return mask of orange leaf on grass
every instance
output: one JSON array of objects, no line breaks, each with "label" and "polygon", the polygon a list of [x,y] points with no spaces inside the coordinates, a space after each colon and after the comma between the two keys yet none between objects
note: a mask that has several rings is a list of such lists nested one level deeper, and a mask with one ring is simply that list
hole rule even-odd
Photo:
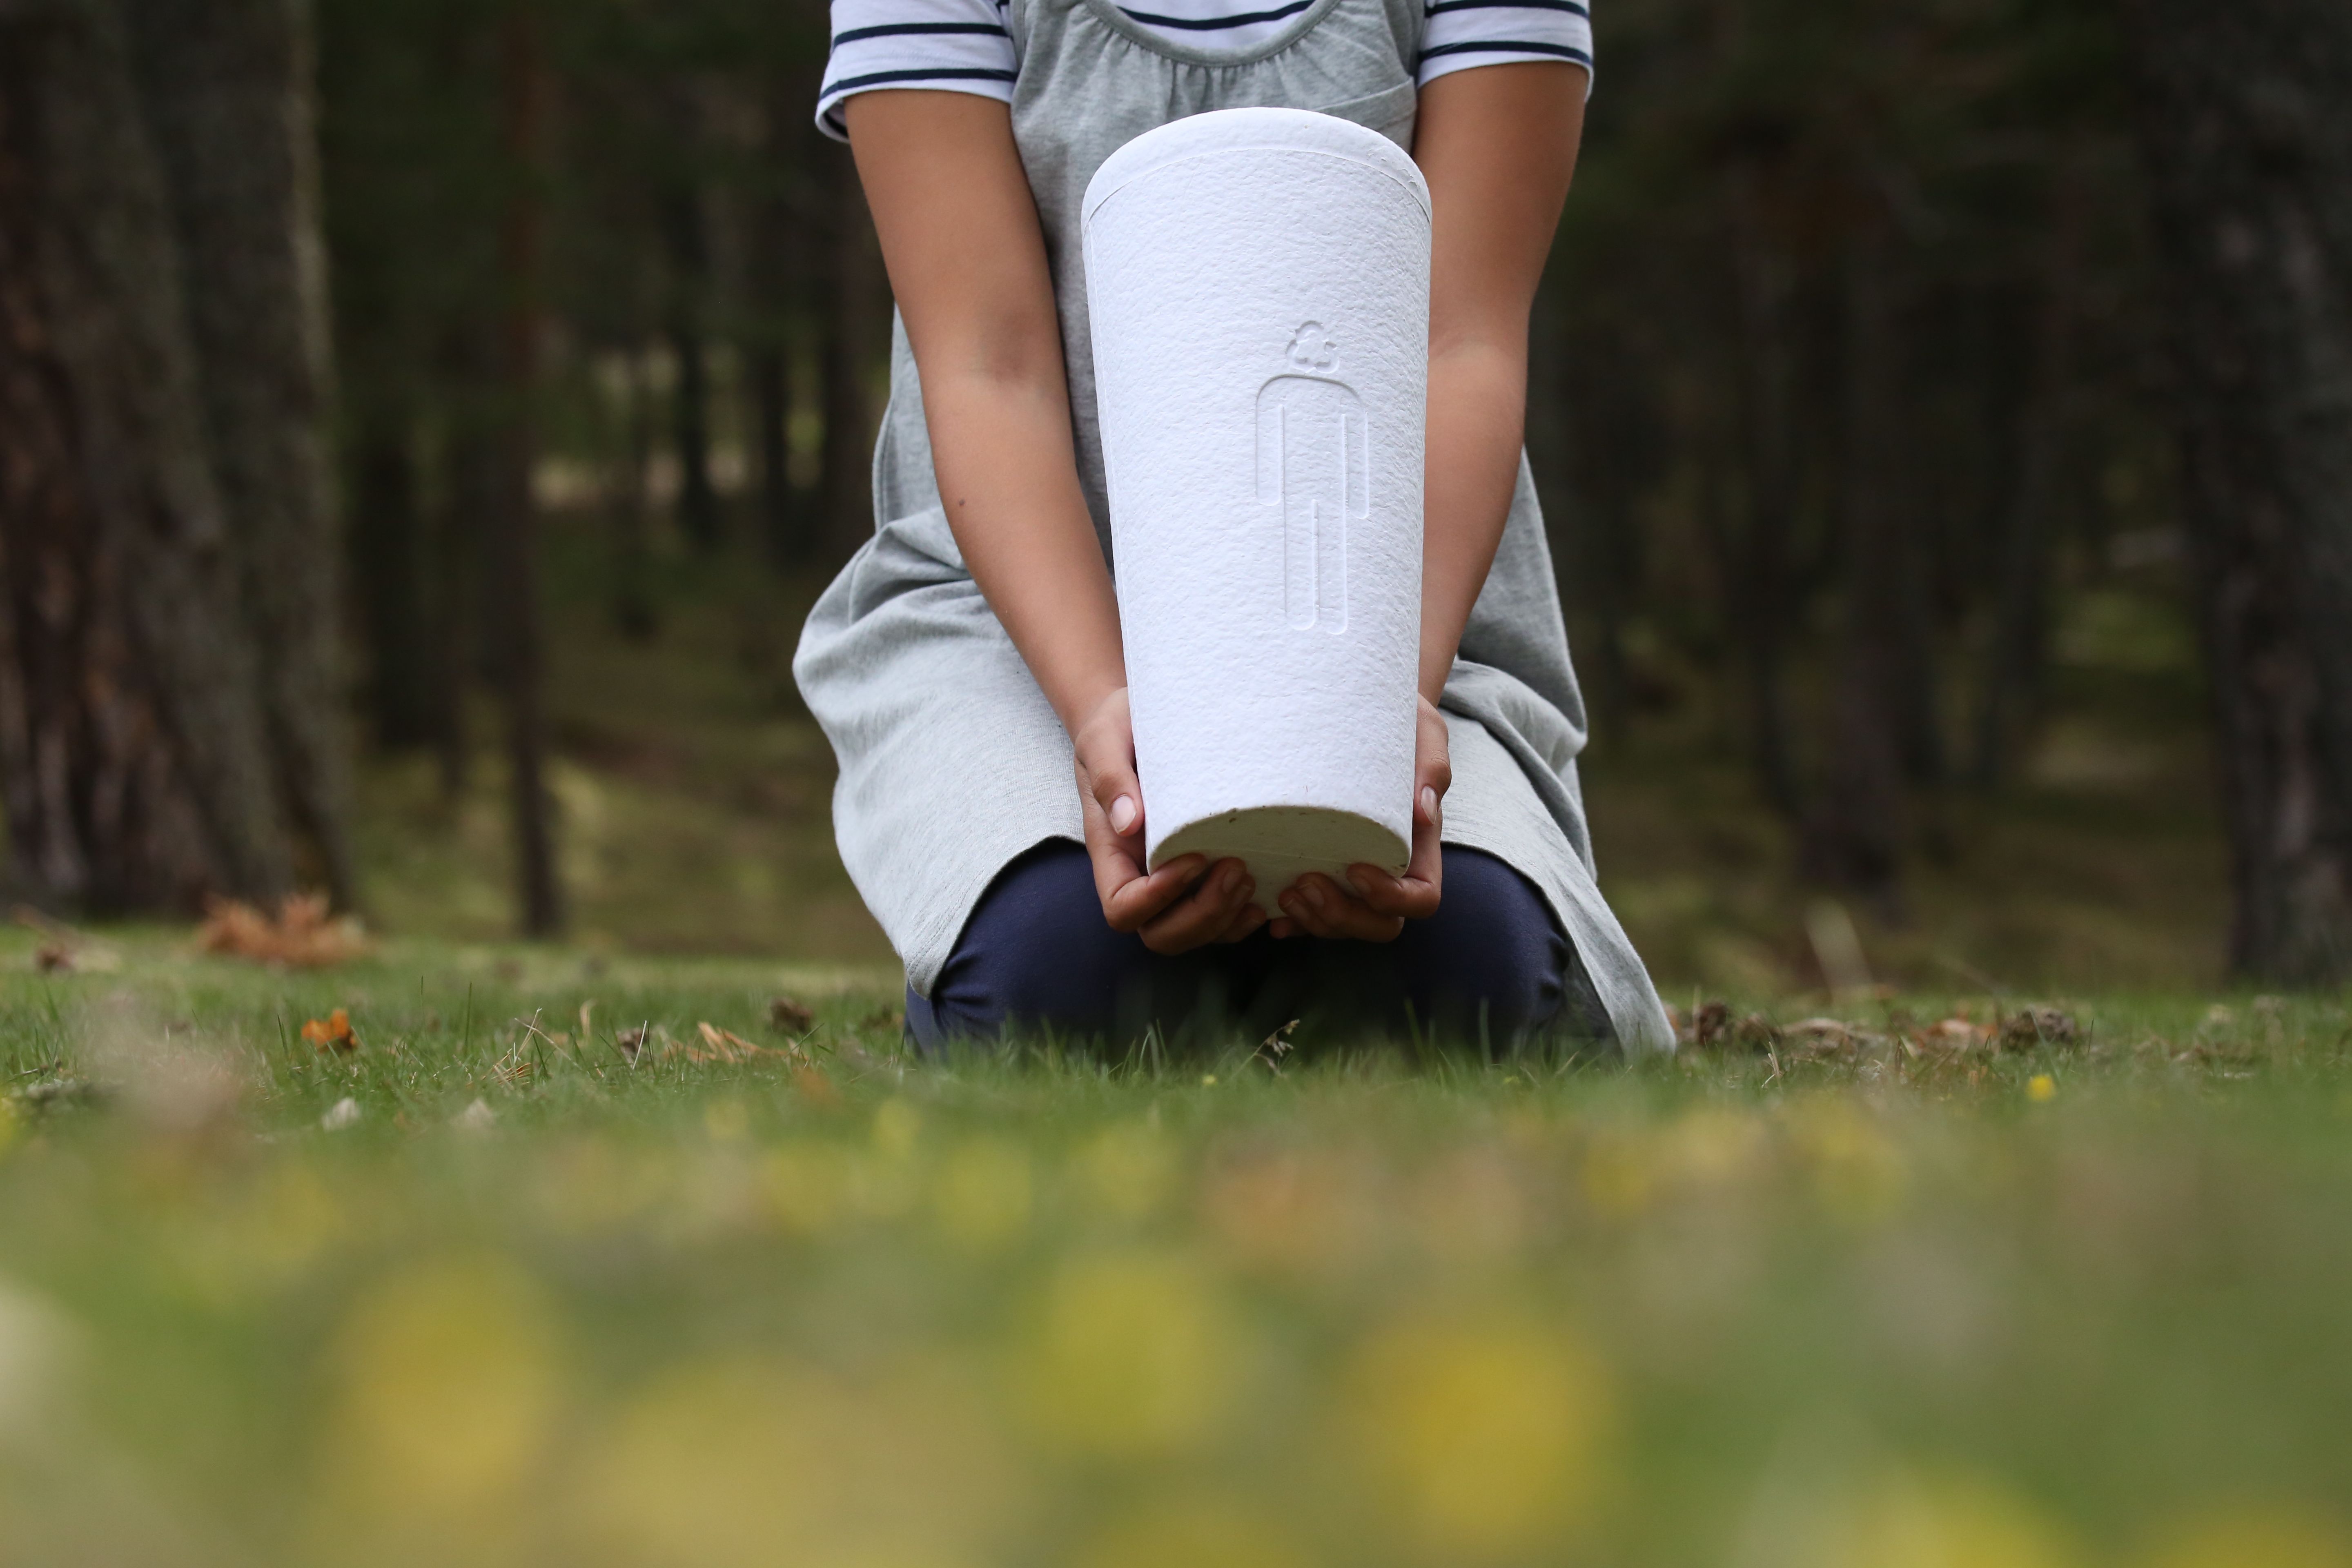
[{"label": "orange leaf on grass", "polygon": [[348,1053],[358,1048],[361,1043],[351,1022],[347,1009],[337,1007],[325,1020],[312,1019],[306,1022],[300,1031],[302,1038],[322,1052],[333,1051]]},{"label": "orange leaf on grass", "polygon": [[196,936],[199,947],[205,952],[290,967],[326,967],[362,955],[368,947],[362,929],[355,917],[333,917],[324,895],[308,894],[287,897],[275,918],[245,902],[215,898],[207,903],[205,919]]}]

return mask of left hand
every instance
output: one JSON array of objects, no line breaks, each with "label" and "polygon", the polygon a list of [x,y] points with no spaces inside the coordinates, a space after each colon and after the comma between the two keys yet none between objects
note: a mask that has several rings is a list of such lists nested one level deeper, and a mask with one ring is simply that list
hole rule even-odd
[{"label": "left hand", "polygon": [[1429,918],[1439,907],[1442,874],[1441,829],[1443,799],[1452,782],[1447,729],[1441,712],[1425,698],[1418,698],[1412,842],[1409,864],[1401,877],[1365,863],[1349,867],[1347,888],[1319,873],[1309,873],[1278,896],[1284,913],[1266,927],[1276,939],[1302,934],[1386,942],[1402,933],[1404,920]]}]

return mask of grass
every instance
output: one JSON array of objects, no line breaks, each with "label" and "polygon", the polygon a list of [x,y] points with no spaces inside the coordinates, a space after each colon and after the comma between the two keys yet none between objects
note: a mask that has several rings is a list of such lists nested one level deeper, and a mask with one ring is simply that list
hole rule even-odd
[{"label": "grass", "polygon": [[[71,973],[37,974],[29,935],[0,943],[0,1561],[14,1564],[1222,1564],[1551,1563],[2315,1568],[2352,1563],[2352,1022],[2340,1001],[2120,994],[2071,1003],[2079,1037],[1965,1045],[1924,1026],[1992,999],[1922,995],[1837,1009],[1854,1027],[1634,1066],[1532,1057],[1504,1062],[1315,1038],[1276,1063],[1237,1040],[1102,1058],[1042,1042],[927,1065],[899,1054],[890,971],[403,942],[337,971],[289,975],[195,954],[181,932],[109,932]],[[359,1037],[348,1054],[301,1038],[341,1005]],[[761,1052],[695,1063],[705,1021]],[[779,993],[814,1010],[805,1032],[771,1023]]]}]

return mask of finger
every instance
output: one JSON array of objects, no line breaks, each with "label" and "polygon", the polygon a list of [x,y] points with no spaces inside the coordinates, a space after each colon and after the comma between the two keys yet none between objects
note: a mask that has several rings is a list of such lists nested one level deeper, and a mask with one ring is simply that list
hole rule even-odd
[{"label": "finger", "polygon": [[1232,858],[1217,863],[1210,874],[1182,898],[1139,931],[1147,947],[1157,952],[1172,955],[1213,941],[1228,927],[1254,889],[1244,864]]},{"label": "finger", "polygon": [[1276,940],[1286,940],[1303,933],[1296,919],[1286,915],[1270,916],[1265,929],[1270,936]]},{"label": "finger", "polygon": [[1106,915],[1114,930],[1138,931],[1181,900],[1200,881],[1208,868],[1205,857],[1196,854],[1181,857],[1118,888],[1105,902]]},{"label": "finger", "polygon": [[1267,923],[1268,918],[1265,910],[1251,899],[1246,899],[1240,910],[1224,931],[1216,939],[1219,942],[1230,944],[1244,941]]},{"label": "finger", "polygon": [[1440,900],[1437,883],[1411,875],[1398,877],[1373,866],[1361,864],[1349,868],[1348,879],[1360,900],[1368,908],[1381,914],[1405,919],[1425,919],[1435,912]]},{"label": "finger", "polygon": [[1329,879],[1318,873],[1309,873],[1292,890],[1296,903],[1286,900],[1285,908],[1291,910],[1311,934],[1326,938],[1381,942],[1391,941],[1402,931],[1402,919],[1370,909]]}]

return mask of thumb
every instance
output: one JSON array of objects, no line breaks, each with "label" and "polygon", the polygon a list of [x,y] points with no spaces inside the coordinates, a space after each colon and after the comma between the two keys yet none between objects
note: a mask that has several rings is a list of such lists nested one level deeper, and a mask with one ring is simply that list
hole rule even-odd
[{"label": "thumb", "polygon": [[1143,816],[1143,798],[1139,778],[1129,749],[1120,747],[1116,755],[1089,759],[1089,774],[1093,795],[1113,834],[1123,838],[1140,830]]}]

